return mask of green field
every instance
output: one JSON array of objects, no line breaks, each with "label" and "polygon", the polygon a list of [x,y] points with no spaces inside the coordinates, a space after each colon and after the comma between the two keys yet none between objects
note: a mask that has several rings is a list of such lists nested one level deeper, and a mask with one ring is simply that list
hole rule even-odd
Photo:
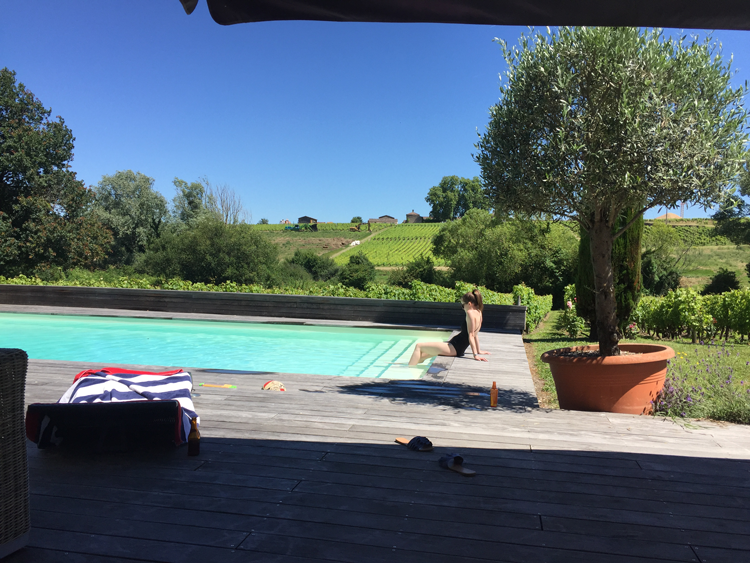
[{"label": "green field", "polygon": [[443,261],[435,257],[432,253],[432,237],[438,233],[441,225],[437,223],[427,224],[404,224],[396,225],[373,235],[359,245],[348,249],[334,258],[337,264],[346,264],[352,252],[362,252],[375,266],[402,266],[423,255],[431,257],[436,265],[444,265]]},{"label": "green field", "polygon": [[711,277],[717,273],[721,267],[735,271],[742,287],[750,285],[745,269],[750,260],[750,246],[745,245],[738,247],[734,245],[723,246],[711,246],[693,247],[687,254],[684,266],[681,266],[682,282],[683,286],[698,288],[708,283]]}]

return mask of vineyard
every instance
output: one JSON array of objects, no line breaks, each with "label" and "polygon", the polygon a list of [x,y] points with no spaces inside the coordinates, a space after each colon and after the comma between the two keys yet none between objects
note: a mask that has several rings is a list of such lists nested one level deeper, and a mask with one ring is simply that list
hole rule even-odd
[{"label": "vineyard", "polygon": [[[690,226],[669,224],[669,228],[677,233],[681,243],[686,246],[728,246],[732,244],[730,240],[723,236],[717,234],[713,226]],[[646,224],[644,234],[650,230],[651,226]]]},{"label": "vineyard", "polygon": [[438,233],[441,225],[436,223],[434,224],[403,224],[392,227],[370,237],[360,245],[352,248],[336,257],[335,261],[339,264],[347,264],[350,255],[354,252],[362,252],[375,266],[402,266],[414,260],[421,255],[431,257],[436,265],[444,265],[443,261],[432,254],[432,237]]}]

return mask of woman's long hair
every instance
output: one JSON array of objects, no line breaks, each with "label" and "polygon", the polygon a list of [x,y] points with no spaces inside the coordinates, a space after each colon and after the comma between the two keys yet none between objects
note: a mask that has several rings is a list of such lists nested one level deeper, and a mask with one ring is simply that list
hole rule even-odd
[{"label": "woman's long hair", "polygon": [[483,299],[481,294],[478,289],[474,289],[473,291],[465,293],[461,299],[461,303],[472,303],[481,313],[483,310]]}]

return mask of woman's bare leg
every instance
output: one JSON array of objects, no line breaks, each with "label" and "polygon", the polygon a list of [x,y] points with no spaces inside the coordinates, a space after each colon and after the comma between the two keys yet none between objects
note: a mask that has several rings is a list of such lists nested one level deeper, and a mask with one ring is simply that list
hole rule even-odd
[{"label": "woman's bare leg", "polygon": [[425,343],[417,343],[414,350],[408,365],[416,365],[431,357],[440,356],[456,356],[455,348],[449,342],[429,342]]}]

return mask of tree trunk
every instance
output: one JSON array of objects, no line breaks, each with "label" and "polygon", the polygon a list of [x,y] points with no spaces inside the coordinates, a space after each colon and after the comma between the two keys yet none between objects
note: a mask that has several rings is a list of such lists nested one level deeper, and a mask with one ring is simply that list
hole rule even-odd
[{"label": "tree trunk", "polygon": [[600,354],[604,356],[613,356],[620,355],[620,350],[617,344],[619,340],[612,262],[613,235],[611,227],[603,221],[595,221],[590,231],[591,256],[594,275],[594,282],[597,326]]},{"label": "tree trunk", "polygon": [[[619,238],[614,240],[612,250],[612,264],[619,334],[623,334],[640,299],[641,291],[641,242],[643,230],[643,219],[641,215]],[[579,263],[576,278],[577,314],[589,323],[590,329],[589,340],[598,342],[594,281],[589,234],[581,228],[579,246]],[[612,230],[616,232],[631,220],[638,209],[629,208],[623,211],[618,218]]]}]

